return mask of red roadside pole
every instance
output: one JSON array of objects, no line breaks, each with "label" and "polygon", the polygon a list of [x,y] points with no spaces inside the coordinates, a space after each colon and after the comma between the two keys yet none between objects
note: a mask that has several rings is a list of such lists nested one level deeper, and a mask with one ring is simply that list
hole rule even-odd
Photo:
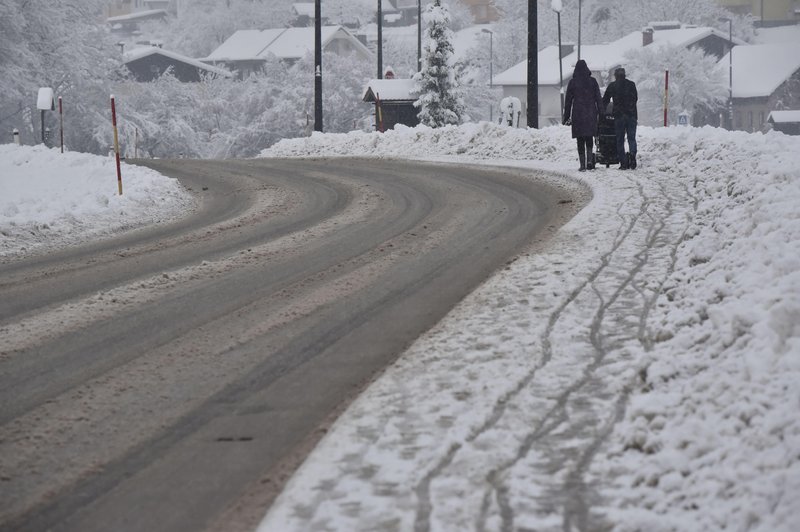
[{"label": "red roadside pole", "polygon": [[120,160],[119,147],[116,113],[115,100],[114,96],[112,94],[111,99],[112,121],[114,137],[114,144],[118,185],[119,195],[123,194]]},{"label": "red roadside pole", "polygon": [[62,98],[60,95],[58,99],[59,104],[60,126],[60,141],[61,153],[64,154],[64,142],[63,119],[63,105]]},{"label": "red roadside pole", "polygon": [[669,70],[665,70],[665,85],[664,108],[664,127],[668,127],[668,116],[669,94]]}]

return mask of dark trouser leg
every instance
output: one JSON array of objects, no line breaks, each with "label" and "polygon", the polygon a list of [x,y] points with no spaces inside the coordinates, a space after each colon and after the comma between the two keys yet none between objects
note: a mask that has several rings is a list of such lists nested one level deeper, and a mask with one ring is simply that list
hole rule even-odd
[{"label": "dark trouser leg", "polygon": [[577,137],[576,142],[577,140],[577,146],[580,164],[579,170],[584,171],[586,168],[586,162],[585,141],[585,137]]},{"label": "dark trouser leg", "polygon": [[627,163],[625,151],[625,136],[626,132],[627,118],[622,116],[615,116],[615,129],[617,149],[617,154],[621,167],[627,167]]},{"label": "dark trouser leg", "polygon": [[585,137],[586,146],[587,168],[592,171],[595,167],[593,152],[594,142],[593,137]]},{"label": "dark trouser leg", "polygon": [[626,133],[628,140],[629,149],[631,158],[629,164],[631,169],[635,169],[637,165],[636,159],[637,149],[636,135],[637,125],[637,119],[631,118],[627,121],[626,128]]}]

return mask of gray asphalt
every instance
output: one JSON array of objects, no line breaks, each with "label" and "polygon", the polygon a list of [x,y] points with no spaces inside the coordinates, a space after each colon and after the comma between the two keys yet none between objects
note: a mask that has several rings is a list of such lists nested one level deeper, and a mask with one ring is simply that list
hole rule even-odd
[{"label": "gray asphalt", "polygon": [[197,212],[174,224],[136,231],[117,238],[28,259],[0,264],[0,530],[132,531],[242,529],[252,526],[333,418],[387,365],[467,294],[563,216],[564,192],[510,171],[388,161],[334,160],[140,161],[178,179],[201,199]]}]

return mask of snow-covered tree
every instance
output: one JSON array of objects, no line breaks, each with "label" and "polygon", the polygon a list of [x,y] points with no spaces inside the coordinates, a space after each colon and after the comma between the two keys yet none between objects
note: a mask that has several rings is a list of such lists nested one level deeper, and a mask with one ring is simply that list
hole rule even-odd
[{"label": "snow-covered tree", "polygon": [[[107,107],[110,80],[119,65],[117,51],[106,32],[95,22],[101,12],[101,2],[97,0],[74,1],[66,0],[0,0],[0,112],[0,129],[9,130],[14,126],[21,130],[24,142],[36,142],[40,138],[39,113],[35,111],[37,87],[52,87],[57,95],[64,98],[68,123],[65,131],[66,143],[73,149],[95,151],[101,149],[93,141],[93,132]],[[46,113],[45,126],[56,132],[58,122],[55,113]],[[31,118],[24,125],[23,117]]]},{"label": "snow-covered tree", "polygon": [[426,8],[423,18],[426,29],[426,33],[422,57],[422,69],[414,77],[416,94],[418,98],[414,105],[418,108],[420,122],[431,127],[440,127],[452,124],[459,124],[463,118],[465,107],[456,69],[453,60],[453,33],[449,27],[450,18],[447,6],[441,4],[441,0],[436,0]]},{"label": "snow-covered tree", "polygon": [[163,41],[165,48],[193,57],[206,57],[237,30],[278,28],[285,26],[291,17],[290,4],[268,0],[193,0],[190,8],[185,9],[180,17],[171,17],[164,21],[156,21],[144,24],[142,29],[144,37]]},{"label": "snow-covered tree", "polygon": [[687,49],[681,46],[667,46],[657,47],[651,46],[636,50],[626,55],[626,65],[627,77],[637,83],[639,98],[638,110],[640,124],[654,126],[663,124],[664,83],[666,70],[670,71],[669,100],[669,123],[676,123],[678,114],[685,110],[690,113],[715,111],[725,104],[728,96],[727,81],[725,73],[718,70],[716,57],[708,55],[698,48]]}]

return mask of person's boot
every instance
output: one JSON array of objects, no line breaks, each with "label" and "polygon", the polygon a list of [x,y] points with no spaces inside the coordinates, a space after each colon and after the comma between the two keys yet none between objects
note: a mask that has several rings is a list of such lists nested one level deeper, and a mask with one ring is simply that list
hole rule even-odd
[{"label": "person's boot", "polygon": [[579,171],[584,172],[582,171],[586,171],[586,156],[585,152],[581,149],[580,151],[579,149],[579,156],[580,166]]},{"label": "person's boot", "polygon": [[587,163],[586,165],[588,170],[594,170],[596,166],[595,158],[595,154],[593,152],[591,145],[590,145],[588,149],[587,158]]},{"label": "person's boot", "polygon": [[628,170],[629,168],[629,163],[628,165],[629,159],[629,155],[626,153],[622,158],[620,161],[620,165],[619,169],[622,170]]},{"label": "person's boot", "polygon": [[637,166],[636,155],[632,153],[630,154],[629,155],[629,160],[628,165],[630,169],[636,169]]}]

